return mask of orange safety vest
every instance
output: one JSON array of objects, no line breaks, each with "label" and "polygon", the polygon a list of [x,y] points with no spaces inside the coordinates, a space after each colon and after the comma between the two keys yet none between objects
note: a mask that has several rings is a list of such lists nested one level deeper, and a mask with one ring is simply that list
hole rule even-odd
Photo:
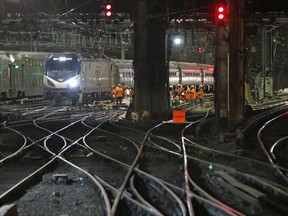
[{"label": "orange safety vest", "polygon": [[193,87],[192,89],[190,89],[189,93],[187,94],[189,94],[188,98],[191,99],[196,99],[197,95],[196,91]]},{"label": "orange safety vest", "polygon": [[111,93],[112,96],[116,95],[115,94],[115,88],[112,88],[110,93]]},{"label": "orange safety vest", "polygon": [[118,87],[118,85],[115,89],[115,96],[118,97],[123,97],[124,91],[122,87]]},{"label": "orange safety vest", "polygon": [[200,88],[197,94],[198,96],[198,98],[204,98],[204,92],[202,88]]},{"label": "orange safety vest", "polygon": [[184,88],[182,86],[178,88],[177,92],[179,97],[181,96],[184,91]]}]

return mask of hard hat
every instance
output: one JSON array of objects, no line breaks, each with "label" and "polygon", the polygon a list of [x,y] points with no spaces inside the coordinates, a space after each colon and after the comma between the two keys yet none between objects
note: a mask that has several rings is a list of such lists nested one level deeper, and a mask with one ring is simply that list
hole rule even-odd
[{"label": "hard hat", "polygon": [[191,85],[191,88],[194,88],[194,85]]}]

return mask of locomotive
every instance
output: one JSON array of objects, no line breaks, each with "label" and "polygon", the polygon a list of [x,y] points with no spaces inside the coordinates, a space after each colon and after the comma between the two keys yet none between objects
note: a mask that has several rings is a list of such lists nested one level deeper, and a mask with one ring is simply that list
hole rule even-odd
[{"label": "locomotive", "polygon": [[74,103],[78,92],[80,89],[84,95],[84,102],[88,97],[94,100],[99,100],[108,99],[110,90],[117,82],[127,86],[133,86],[133,75],[132,60],[122,60],[106,58],[85,58],[74,53],[55,53],[48,57],[45,63],[43,80],[44,92],[44,96],[50,99],[51,102],[56,104],[69,105]]},{"label": "locomotive", "polygon": [[45,59],[52,53],[44,52],[32,52],[5,51],[0,51],[0,97],[2,100],[22,98],[25,97],[42,97],[44,92],[43,89],[43,71]]}]

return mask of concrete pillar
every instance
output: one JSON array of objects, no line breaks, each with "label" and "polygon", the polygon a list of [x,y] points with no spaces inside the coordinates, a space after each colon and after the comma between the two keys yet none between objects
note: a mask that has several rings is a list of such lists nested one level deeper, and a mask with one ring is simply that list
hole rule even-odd
[{"label": "concrete pillar", "polygon": [[148,0],[137,0],[135,3],[134,32],[134,90],[133,111],[139,114],[139,120],[148,119],[146,118],[156,119],[161,118],[162,115],[169,107],[168,95],[169,91],[169,84],[168,65],[166,61],[165,48],[166,50],[166,40],[165,36],[168,25],[167,21],[160,17],[152,16],[153,12],[148,6]]},{"label": "concrete pillar", "polygon": [[230,65],[229,72],[229,77],[230,81],[229,90],[230,94],[229,95],[229,108],[228,113],[229,111],[228,122],[228,129],[232,130],[240,123],[244,120],[245,95],[244,70],[244,40],[243,31],[244,33],[243,14],[244,0],[231,0],[231,14],[234,14],[230,18],[230,44],[229,67]]},{"label": "concrete pillar", "polygon": [[244,90],[245,89],[244,82],[243,55],[243,27],[243,10],[244,4],[243,0],[231,0],[227,2],[227,18],[224,23],[216,27],[216,49],[215,70],[214,74],[215,82],[215,102],[216,118],[217,132],[221,132],[229,130],[232,130],[243,120],[244,116],[245,97]]}]

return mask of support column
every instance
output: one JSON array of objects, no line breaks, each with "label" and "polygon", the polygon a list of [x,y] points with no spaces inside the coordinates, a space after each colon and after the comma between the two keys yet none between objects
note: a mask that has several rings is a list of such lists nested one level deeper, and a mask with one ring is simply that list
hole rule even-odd
[{"label": "support column", "polygon": [[[230,28],[229,21],[227,18],[224,23],[216,26],[216,41],[215,64],[214,76],[215,84],[215,90],[214,103],[216,115],[216,133],[220,133],[227,130],[228,117],[229,109],[229,87],[228,89],[229,83],[229,67],[228,63],[229,63],[228,59],[229,53],[229,40]],[[227,13],[229,16],[229,5],[227,5]]]},{"label": "support column", "polygon": [[230,16],[230,69],[230,73],[229,80],[230,78],[229,93],[230,91],[229,100],[229,105],[228,128],[229,130],[233,130],[236,126],[244,120],[245,93],[244,78],[244,39],[243,35],[244,29],[243,18],[244,4],[244,0],[231,0],[231,13],[234,16]]},{"label": "support column", "polygon": [[160,16],[150,16],[153,14],[147,5],[152,5],[148,0],[138,0],[135,2],[136,6],[136,10],[134,20],[134,90],[133,111],[136,112],[140,120],[160,119],[165,111],[169,108],[169,102],[167,97],[169,86],[168,66],[166,63],[165,53],[166,45],[166,41],[165,37],[168,24],[164,18]]},{"label": "support column", "polygon": [[217,26],[216,31],[216,49],[215,70],[214,74],[215,82],[215,101],[216,121],[217,133],[224,132],[228,130],[233,130],[240,123],[244,120],[244,105],[245,107],[244,80],[243,55],[244,40],[243,42],[243,10],[244,4],[243,0],[229,0],[227,5],[228,13],[227,19],[224,24]]}]

